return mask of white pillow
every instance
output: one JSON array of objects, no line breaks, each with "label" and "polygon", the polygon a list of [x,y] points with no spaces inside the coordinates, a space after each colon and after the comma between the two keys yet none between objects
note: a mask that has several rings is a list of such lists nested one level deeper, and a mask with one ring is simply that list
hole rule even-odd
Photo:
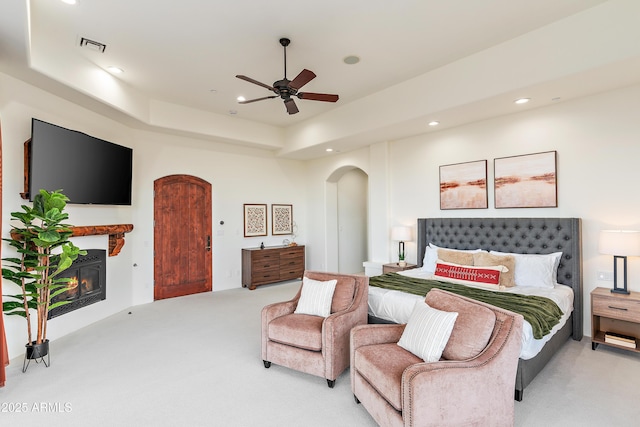
[{"label": "white pillow", "polygon": [[427,246],[425,249],[425,254],[423,259],[423,263],[422,270],[433,274],[435,271],[436,264],[438,257],[438,249]]},{"label": "white pillow", "polygon": [[462,250],[446,248],[437,246],[431,243],[425,248],[425,254],[423,259],[423,263],[422,270],[433,274],[435,272],[436,264],[438,257],[438,249],[445,249],[453,251],[465,252],[470,253],[475,253],[482,252],[482,249],[466,250]]},{"label": "white pillow", "polygon": [[332,300],[335,289],[337,283],[336,279],[325,281],[319,281],[311,279],[305,276],[303,279],[303,284],[301,294],[296,308],[294,312],[297,314],[305,314],[326,317],[330,315]]},{"label": "white pillow", "polygon": [[416,302],[415,306],[401,337],[398,343],[399,346],[421,358],[426,362],[434,362],[439,360],[446,345],[450,337],[453,327],[458,315],[458,312],[447,312],[438,310],[428,306],[424,301],[421,300]]},{"label": "white pillow", "polygon": [[515,284],[518,286],[525,286],[543,288],[553,288],[557,282],[557,271],[562,254],[562,252],[557,252],[549,254],[522,254],[490,251],[491,254],[500,255],[512,255],[515,259]]}]

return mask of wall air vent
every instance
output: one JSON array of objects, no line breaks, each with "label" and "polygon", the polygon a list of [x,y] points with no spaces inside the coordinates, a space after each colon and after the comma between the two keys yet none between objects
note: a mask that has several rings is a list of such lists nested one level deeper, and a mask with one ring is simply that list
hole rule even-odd
[{"label": "wall air vent", "polygon": [[82,37],[80,41],[80,47],[88,48],[88,49],[102,53],[104,53],[106,46],[105,44],[98,42]]}]

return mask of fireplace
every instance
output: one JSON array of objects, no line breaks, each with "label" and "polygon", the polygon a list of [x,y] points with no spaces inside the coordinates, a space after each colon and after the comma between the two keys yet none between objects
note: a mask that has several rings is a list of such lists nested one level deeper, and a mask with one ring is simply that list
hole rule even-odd
[{"label": "fireplace", "polygon": [[70,268],[61,273],[60,277],[72,278],[66,291],[53,298],[53,302],[60,301],[70,301],[70,303],[59,306],[49,311],[49,319],[53,318],[89,305],[106,299],[106,251],[97,249],[88,249],[86,255],[78,257],[73,263]]}]

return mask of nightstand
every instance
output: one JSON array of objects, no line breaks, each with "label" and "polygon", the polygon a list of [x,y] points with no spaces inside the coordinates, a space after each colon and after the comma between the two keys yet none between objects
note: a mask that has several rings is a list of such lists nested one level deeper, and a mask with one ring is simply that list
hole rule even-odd
[{"label": "nightstand", "polygon": [[383,274],[391,272],[395,272],[407,270],[416,268],[418,266],[415,264],[407,263],[406,266],[402,267],[397,263],[389,263],[383,265]]},{"label": "nightstand", "polygon": [[[640,352],[640,293],[632,291],[629,295],[613,293],[607,288],[598,287],[591,292],[592,338],[592,349],[595,350],[599,344],[607,345],[622,349],[636,352]],[[635,348],[631,348],[623,344],[619,345],[615,343],[606,341],[605,333],[610,332],[626,336],[635,337]]]}]

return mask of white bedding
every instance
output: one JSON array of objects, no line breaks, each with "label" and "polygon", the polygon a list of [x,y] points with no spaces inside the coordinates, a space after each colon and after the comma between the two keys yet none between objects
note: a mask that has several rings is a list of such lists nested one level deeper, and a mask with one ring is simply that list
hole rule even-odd
[{"label": "white bedding", "polygon": [[[555,302],[564,313],[559,322],[549,333],[540,339],[534,339],[531,325],[525,321],[523,327],[522,346],[520,359],[530,359],[537,355],[547,341],[565,324],[573,310],[573,291],[571,287],[564,285],[557,284],[552,288],[544,288],[516,286],[500,292],[506,292],[547,297]],[[422,296],[370,286],[369,291],[369,315],[397,323],[406,323],[412,311],[416,300],[424,300],[425,296]],[[413,269],[400,272],[398,273],[411,277],[427,279],[431,278],[432,273],[426,272],[420,269]]]}]

